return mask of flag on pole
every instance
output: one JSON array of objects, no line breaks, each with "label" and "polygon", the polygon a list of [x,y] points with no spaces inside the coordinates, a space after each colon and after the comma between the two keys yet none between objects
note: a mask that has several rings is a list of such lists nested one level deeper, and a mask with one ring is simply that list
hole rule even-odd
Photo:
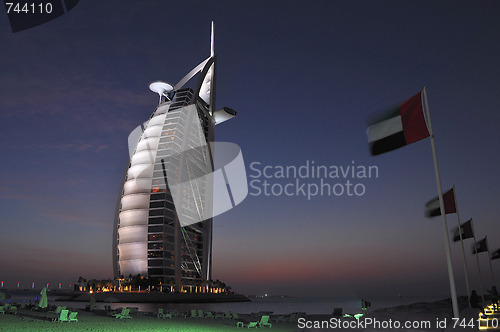
[{"label": "flag on pole", "polygon": [[[465,239],[474,237],[474,233],[472,227],[472,219],[471,219],[460,225],[461,232],[462,234],[462,239]],[[457,226],[454,230],[454,234],[453,241],[455,242],[460,241],[460,236],[458,227]]]},{"label": "flag on pole", "polygon": [[387,112],[376,117],[368,123],[367,135],[368,137],[370,152],[373,155],[381,154],[407,145],[423,139],[430,136],[424,116],[422,104],[422,92],[419,93]]},{"label": "flag on pole", "polygon": [[491,260],[500,259],[500,249],[497,249],[496,251],[491,254]]},{"label": "flag on pole", "polygon": [[472,245],[472,254],[475,254],[488,251],[487,243],[486,241],[486,237]]},{"label": "flag on pole", "polygon": [[[454,189],[452,188],[443,194],[443,198],[445,211],[445,214],[456,213],[456,209]],[[441,215],[440,205],[438,196],[427,202],[425,206],[426,212],[426,217],[432,217]]]}]

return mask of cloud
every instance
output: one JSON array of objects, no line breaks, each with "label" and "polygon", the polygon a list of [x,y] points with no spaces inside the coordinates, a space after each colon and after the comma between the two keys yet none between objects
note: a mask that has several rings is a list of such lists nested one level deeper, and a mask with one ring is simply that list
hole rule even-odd
[{"label": "cloud", "polygon": [[137,126],[137,122],[134,118],[137,114],[137,110],[145,110],[139,113],[147,117],[154,109],[156,99],[146,88],[139,90],[124,86],[118,86],[111,80],[120,81],[115,77],[107,77],[106,73],[95,73],[99,68],[86,70],[75,65],[56,67],[46,66],[29,70],[19,70],[7,69],[2,72],[3,77],[0,83],[0,117],[8,121],[18,120],[25,121],[37,116],[43,116],[44,121],[58,121],[69,127],[85,128],[97,132],[127,132]]}]

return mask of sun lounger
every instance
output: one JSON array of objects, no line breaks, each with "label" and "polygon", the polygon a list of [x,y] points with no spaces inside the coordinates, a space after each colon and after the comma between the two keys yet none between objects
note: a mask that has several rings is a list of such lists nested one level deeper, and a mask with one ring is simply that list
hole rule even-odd
[{"label": "sun lounger", "polygon": [[69,321],[68,317],[69,311],[70,310],[62,309],[58,317],[52,321],[62,322],[66,322]]},{"label": "sun lounger", "polygon": [[76,318],[78,314],[78,312],[70,312],[68,319],[69,322],[78,322],[78,319]]},{"label": "sun lounger", "polygon": [[211,311],[207,311],[209,312],[206,312],[204,318],[212,318],[213,320],[214,316],[213,313]]},{"label": "sun lounger", "polygon": [[355,318],[357,320],[363,316],[364,316],[364,313],[362,313],[352,314],[346,313],[342,316],[345,318],[350,318],[348,317]]},{"label": "sun lounger", "polygon": [[130,315],[130,309],[128,308],[123,308],[120,313],[114,314],[113,317],[120,319],[131,319],[132,317]]},{"label": "sun lounger", "polygon": [[116,314],[121,313],[121,312],[123,309],[123,307],[117,307],[119,308],[111,309],[110,309],[109,313],[106,314],[109,316],[114,316]]},{"label": "sun lounger", "polygon": [[62,310],[66,309],[66,306],[57,306],[55,310],[47,311],[44,317],[52,319],[52,321],[58,321],[58,320],[60,316],[60,312],[61,314]]},{"label": "sun lounger", "polygon": [[249,322],[246,326],[244,322],[237,322],[236,325],[238,327],[240,327],[245,328],[243,327],[250,328],[258,328],[259,326],[258,327],[259,322]]},{"label": "sun lounger", "polygon": [[269,319],[270,317],[266,315],[267,316],[262,316],[260,322],[258,323],[259,327],[267,327],[271,328],[273,324],[269,323]]},{"label": "sun lounger", "polygon": [[163,308],[158,308],[157,317],[158,318],[172,318],[172,313],[165,313]]},{"label": "sun lounger", "polygon": [[182,313],[176,310],[171,310],[170,309],[169,314],[173,316],[171,317],[184,317],[186,316]]}]

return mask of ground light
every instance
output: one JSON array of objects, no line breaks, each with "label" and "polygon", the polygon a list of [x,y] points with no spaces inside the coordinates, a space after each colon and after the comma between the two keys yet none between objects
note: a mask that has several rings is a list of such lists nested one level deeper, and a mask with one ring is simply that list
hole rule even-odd
[{"label": "ground light", "polygon": [[497,302],[488,305],[485,307],[484,312],[480,312],[478,320],[479,324],[479,330],[498,330],[500,327],[500,314],[499,303]]}]

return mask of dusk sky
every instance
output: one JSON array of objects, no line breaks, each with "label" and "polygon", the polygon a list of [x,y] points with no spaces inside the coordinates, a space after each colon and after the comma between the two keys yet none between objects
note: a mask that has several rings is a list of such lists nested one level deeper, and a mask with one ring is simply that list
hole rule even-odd
[{"label": "dusk sky", "polygon": [[[127,135],[153,113],[159,98],[147,88],[152,81],[161,80],[175,84],[210,54],[210,21],[215,23],[215,52],[218,57],[217,80],[217,107],[229,106],[238,112],[237,117],[216,127],[216,140],[234,142],[241,147],[249,181],[262,189],[262,180],[280,186],[296,182],[297,178],[256,177],[265,166],[299,167],[305,165],[378,167],[378,178],[323,178],[328,185],[362,184],[364,195],[318,195],[309,199],[297,191],[294,195],[266,196],[250,186],[247,198],[238,206],[214,219],[213,252],[213,278],[222,280],[241,294],[281,294],[303,296],[450,295],[441,218],[427,219],[423,205],[437,194],[431,146],[429,138],[374,158],[369,153],[366,132],[366,117],[406,100],[426,85],[444,191],[455,185],[461,222],[473,217],[477,241],[487,235],[491,253],[499,248],[500,182],[500,1],[167,1],[108,1],[82,0],[69,13],[37,27],[13,34],[3,8],[0,17],[0,121],[1,125],[0,220],[0,279],[10,288],[20,281],[22,287],[75,283],[79,276],[101,279],[112,278],[112,234],[116,200],[128,158]],[[466,295],[460,244],[450,243],[458,294]],[[480,290],[476,261],[471,252],[472,239],[466,239],[465,248],[472,289]],[[484,288],[493,285],[487,253],[479,254]],[[455,213],[447,216],[449,231],[458,225]],[[500,277],[500,260],[492,261],[497,283]],[[307,186],[322,179],[298,179]]]}]

